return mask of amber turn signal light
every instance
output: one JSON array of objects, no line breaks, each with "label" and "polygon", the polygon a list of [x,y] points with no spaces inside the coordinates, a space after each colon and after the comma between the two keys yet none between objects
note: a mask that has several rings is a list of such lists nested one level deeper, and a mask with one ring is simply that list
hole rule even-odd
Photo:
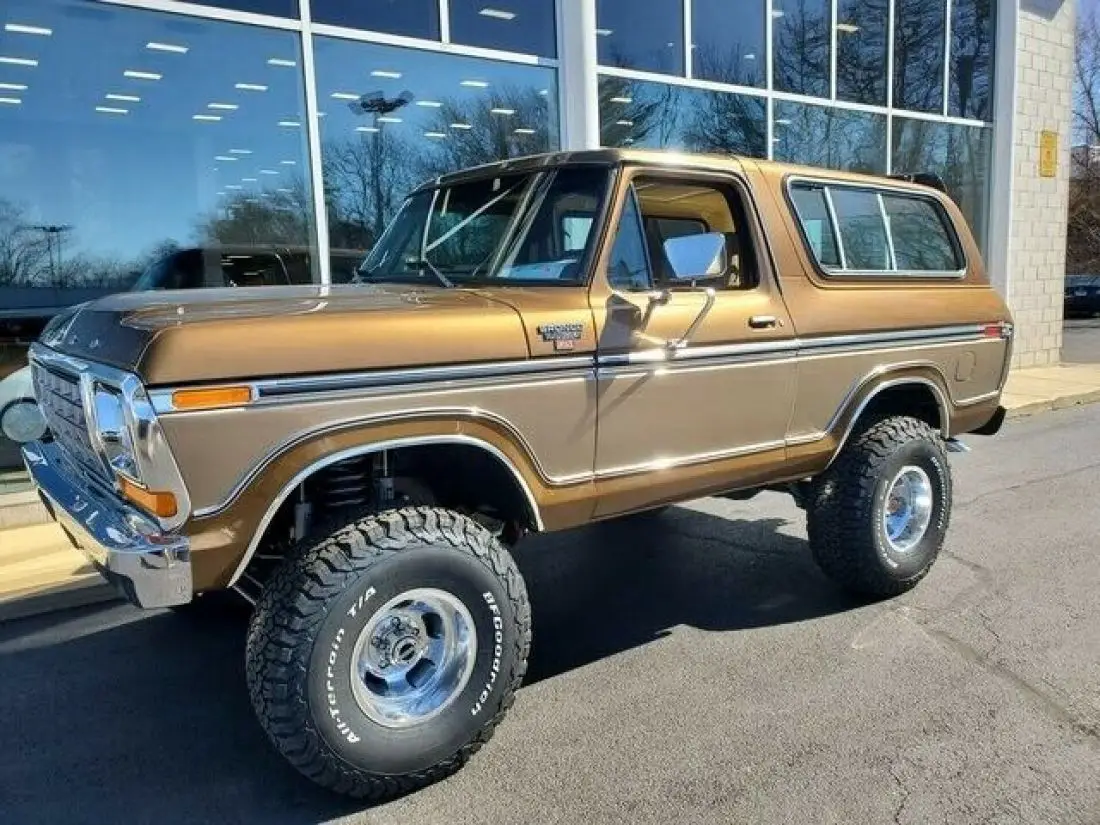
[{"label": "amber turn signal light", "polygon": [[129,500],[151,514],[161,518],[171,518],[177,514],[178,508],[175,496],[171,493],[148,491],[126,478],[120,480],[122,494]]},{"label": "amber turn signal light", "polygon": [[172,395],[172,403],[174,408],[178,410],[197,410],[246,404],[252,400],[252,392],[249,386],[228,386],[211,388],[176,390]]}]

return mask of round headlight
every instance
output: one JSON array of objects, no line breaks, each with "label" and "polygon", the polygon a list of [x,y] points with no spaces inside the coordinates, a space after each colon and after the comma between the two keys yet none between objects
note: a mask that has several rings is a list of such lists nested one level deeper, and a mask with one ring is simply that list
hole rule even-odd
[{"label": "round headlight", "polygon": [[46,433],[47,425],[44,417],[39,407],[34,401],[27,399],[22,399],[6,407],[0,419],[0,429],[6,437],[14,442],[22,444],[41,439]]}]

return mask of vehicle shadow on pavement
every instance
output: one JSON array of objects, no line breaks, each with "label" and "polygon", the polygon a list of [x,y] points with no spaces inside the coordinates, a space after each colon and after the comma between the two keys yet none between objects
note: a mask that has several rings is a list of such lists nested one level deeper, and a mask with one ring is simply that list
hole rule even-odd
[{"label": "vehicle shadow on pavement", "polygon": [[[201,619],[166,612],[144,613],[122,605],[68,611],[0,626],[0,708],[4,750],[0,765],[0,820],[15,823],[135,823],[214,822],[317,823],[365,809],[367,804],[330,795],[297,774],[272,749],[255,721],[247,696],[243,663],[245,620],[236,613]],[[677,507],[662,513],[524,541],[515,553],[529,584],[536,631],[527,685],[658,639],[679,625],[724,632],[800,621],[854,607],[816,572],[803,539],[778,532],[785,520],[734,521]]]},{"label": "vehicle shadow on pavement", "polygon": [[534,538],[517,547],[516,556],[526,580],[532,605],[534,636],[525,684],[529,685],[664,637],[680,624],[708,631],[733,631],[805,621],[861,606],[840,591],[816,569],[805,539],[780,532],[789,523],[783,519],[735,520],[673,506],[663,512],[610,521],[570,533]]}]

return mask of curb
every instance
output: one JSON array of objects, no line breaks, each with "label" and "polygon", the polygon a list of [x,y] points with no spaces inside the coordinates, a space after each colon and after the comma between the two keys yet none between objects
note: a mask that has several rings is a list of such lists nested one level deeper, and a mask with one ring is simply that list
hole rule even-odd
[{"label": "curb", "polygon": [[1030,402],[1008,409],[1006,413],[1006,420],[1011,420],[1025,418],[1041,413],[1100,403],[1100,390],[1094,390],[1062,396],[1052,399]]},{"label": "curb", "polygon": [[56,585],[23,595],[17,595],[0,600],[0,624],[64,610],[120,600],[117,591],[96,573],[60,581]]}]

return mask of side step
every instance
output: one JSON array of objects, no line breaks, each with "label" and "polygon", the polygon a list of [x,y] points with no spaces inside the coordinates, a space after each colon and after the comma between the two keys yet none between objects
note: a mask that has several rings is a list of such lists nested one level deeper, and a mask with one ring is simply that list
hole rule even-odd
[{"label": "side step", "polygon": [[971,448],[967,445],[954,437],[946,439],[946,448],[948,452],[959,453],[967,453],[971,452]]}]

